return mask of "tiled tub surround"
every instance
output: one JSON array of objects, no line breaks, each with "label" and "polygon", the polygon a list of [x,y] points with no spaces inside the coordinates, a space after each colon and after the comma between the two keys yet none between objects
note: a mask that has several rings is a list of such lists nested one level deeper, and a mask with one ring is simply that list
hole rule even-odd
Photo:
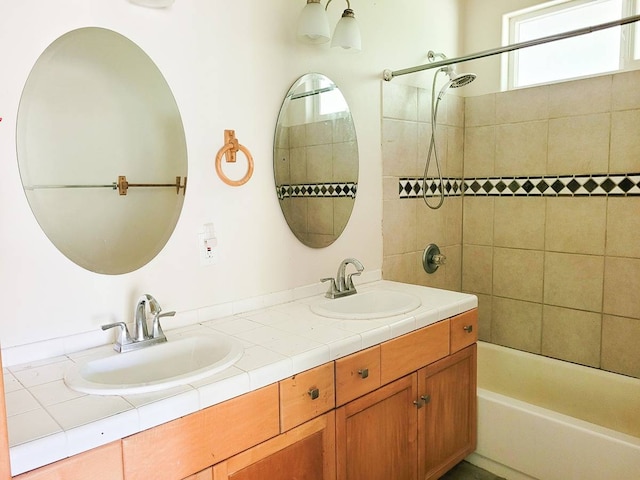
[{"label": "tiled tub surround", "polygon": [[[468,98],[466,107],[464,178],[533,177],[562,178],[566,188],[558,184],[559,196],[464,196],[462,290],[479,294],[480,338],[494,343],[640,378],[640,245],[640,205],[637,182],[640,167],[640,71],[636,71],[538,87]],[[589,175],[598,186],[590,192]],[[572,174],[582,186],[570,183]]]},{"label": "tiled tub surround", "polygon": [[90,355],[100,355],[111,350],[111,345],[21,365],[14,365],[4,369],[13,475],[29,470],[136,433],[262,387],[306,370],[463,312],[477,307],[477,298],[472,295],[383,281],[378,281],[358,286],[359,291],[383,288],[409,292],[422,298],[422,306],[412,312],[384,319],[347,321],[320,317],[310,312],[309,304],[326,300],[322,294],[282,304],[203,322],[167,332],[169,341],[179,335],[197,335],[200,329],[211,329],[240,339],[245,349],[243,357],[232,367],[206,380],[157,393],[125,396],[99,396],[82,394],[69,389],[62,380],[65,369],[73,362]]},{"label": "tiled tub surround", "polygon": [[[401,199],[403,187],[421,177],[431,126],[418,115],[428,116],[427,90],[410,87],[383,85],[384,236],[383,278],[420,284],[441,285],[478,295],[481,340],[640,378],[640,241],[640,199],[637,192],[640,167],[640,70],[544,86],[467,98],[462,115],[458,110],[461,99],[445,96],[449,102],[441,143],[446,154],[444,177],[463,180],[465,196],[448,198],[440,211],[430,211],[419,198]],[[451,262],[430,277],[422,272],[421,251],[427,243],[439,243]],[[464,118],[462,134],[457,126],[460,117]],[[510,188],[514,180],[519,187],[514,193]]]}]

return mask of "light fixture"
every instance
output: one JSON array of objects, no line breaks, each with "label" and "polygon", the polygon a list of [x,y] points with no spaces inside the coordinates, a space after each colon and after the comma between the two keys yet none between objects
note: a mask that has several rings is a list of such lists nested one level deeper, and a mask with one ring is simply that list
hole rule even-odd
[{"label": "light fixture", "polygon": [[174,3],[174,0],[128,0],[132,3],[142,6],[154,8],[166,8],[170,6]]},{"label": "light fixture", "polygon": [[[332,0],[328,0],[325,8],[323,10],[320,0],[307,0],[307,3],[301,13],[298,24],[298,38],[302,41],[309,43],[318,44],[326,43],[331,39],[329,24],[326,11]],[[361,39],[360,30],[355,18],[354,12],[351,8],[349,0],[346,0],[347,6],[336,26],[331,44],[331,47],[339,47],[346,49],[357,51],[361,50]]]}]

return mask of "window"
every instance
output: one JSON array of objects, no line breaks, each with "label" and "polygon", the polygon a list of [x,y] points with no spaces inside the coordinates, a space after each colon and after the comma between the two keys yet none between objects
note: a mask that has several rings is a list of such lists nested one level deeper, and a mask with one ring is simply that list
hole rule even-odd
[{"label": "window", "polygon": [[[506,88],[514,88],[615,71],[640,66],[640,21],[624,27],[616,27],[523,49],[510,53],[506,59]],[[504,19],[505,35],[505,43],[513,44],[604,23],[640,13],[640,0],[556,0],[528,9],[505,15]]]}]

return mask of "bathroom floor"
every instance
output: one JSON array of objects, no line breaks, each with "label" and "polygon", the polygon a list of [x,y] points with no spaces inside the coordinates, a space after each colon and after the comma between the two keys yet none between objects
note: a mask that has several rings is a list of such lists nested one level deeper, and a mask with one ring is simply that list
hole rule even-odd
[{"label": "bathroom floor", "polygon": [[506,480],[502,477],[499,477],[491,473],[465,461],[462,461],[451,470],[444,475],[440,480]]}]

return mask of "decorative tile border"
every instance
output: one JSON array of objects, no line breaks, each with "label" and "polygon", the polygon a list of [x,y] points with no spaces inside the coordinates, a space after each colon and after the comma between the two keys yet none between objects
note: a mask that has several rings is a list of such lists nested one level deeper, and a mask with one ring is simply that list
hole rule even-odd
[{"label": "decorative tile border", "polygon": [[[545,196],[557,197],[562,196],[640,196],[640,173],[627,173],[629,174],[546,176],[475,178],[465,179],[444,179],[445,189],[445,196],[459,196],[463,194],[467,196]],[[422,197],[422,178],[410,177],[399,178],[399,198],[413,198]],[[438,196],[439,180],[427,179],[427,196]]]},{"label": "decorative tile border", "polygon": [[295,197],[346,197],[355,198],[357,190],[357,183],[349,182],[338,182],[334,183],[303,184],[285,185],[276,185],[277,195],[279,199]]}]

